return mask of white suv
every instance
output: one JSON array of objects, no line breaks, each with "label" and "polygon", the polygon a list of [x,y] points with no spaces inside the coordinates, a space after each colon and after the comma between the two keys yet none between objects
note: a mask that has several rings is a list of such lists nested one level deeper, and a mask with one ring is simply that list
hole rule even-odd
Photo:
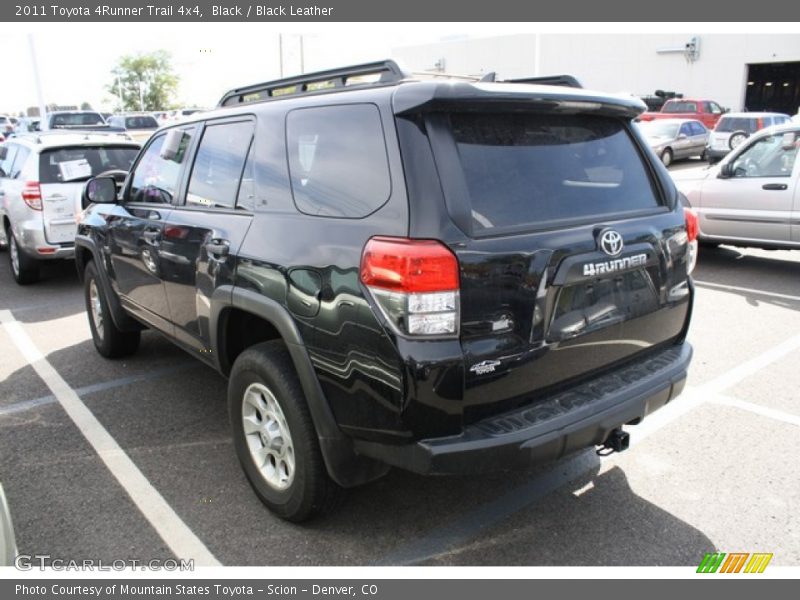
[{"label": "white suv", "polygon": [[0,244],[8,245],[12,275],[18,284],[34,283],[38,278],[40,261],[73,257],[77,214],[81,209],[81,195],[84,182],[97,174],[116,171],[120,178],[130,167],[141,146],[124,135],[114,134],[50,132],[13,137],[0,147],[0,218],[2,222]]},{"label": "white suv", "polygon": [[743,112],[724,114],[717,123],[709,138],[709,144],[705,152],[710,164],[714,164],[738,146],[751,135],[763,129],[773,126],[781,125],[790,122],[791,117],[787,114],[767,112]]}]

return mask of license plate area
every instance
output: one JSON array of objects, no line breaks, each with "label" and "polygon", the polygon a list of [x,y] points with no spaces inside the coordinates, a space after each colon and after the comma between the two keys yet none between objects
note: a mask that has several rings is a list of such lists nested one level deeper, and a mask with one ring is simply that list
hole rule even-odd
[{"label": "license plate area", "polygon": [[643,315],[657,311],[659,307],[658,295],[649,272],[645,269],[639,269],[612,276],[566,285],[559,290],[548,330],[547,339],[552,342],[570,339],[612,326]]},{"label": "license plate area", "polygon": [[54,244],[67,243],[74,242],[76,233],[76,222],[73,220],[67,220],[58,223],[50,222],[46,232],[47,233],[46,237],[48,242]]}]

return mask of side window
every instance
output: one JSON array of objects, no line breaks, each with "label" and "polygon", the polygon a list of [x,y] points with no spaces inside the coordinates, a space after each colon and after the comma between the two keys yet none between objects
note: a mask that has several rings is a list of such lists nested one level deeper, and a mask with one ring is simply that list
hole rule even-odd
[{"label": "side window", "polygon": [[692,135],[703,135],[707,133],[707,129],[699,122],[694,122],[690,124],[692,129]]},{"label": "side window", "polygon": [[235,207],[245,164],[251,144],[254,126],[250,120],[240,122],[209,125],[205,128],[196,156],[192,170],[185,204],[192,206],[212,206],[230,208]]},{"label": "side window", "polygon": [[30,154],[30,149],[23,147],[19,147],[14,160],[13,165],[8,173],[9,178],[15,179],[19,178],[23,168]]},{"label": "side window", "polygon": [[240,185],[236,203],[237,208],[245,209],[253,212],[255,205],[255,168],[254,163],[255,143],[251,142]]},{"label": "side window", "polygon": [[711,113],[714,114],[722,114],[722,109],[719,105],[714,102],[709,102],[709,108]]},{"label": "side window", "polygon": [[309,215],[351,218],[361,218],[375,211],[386,203],[390,195],[391,185],[385,139],[378,108],[371,103],[297,109],[287,115],[286,132],[292,192],[297,209]]},{"label": "side window", "polygon": [[693,135],[691,128],[691,124],[689,123],[685,123],[683,124],[682,124],[679,131],[679,135],[684,135],[688,137],[692,135]]},{"label": "side window", "polygon": [[8,144],[6,147],[6,152],[5,156],[0,163],[0,177],[9,178],[17,152],[20,147],[15,144]]},{"label": "side window", "polygon": [[760,139],[745,150],[736,158],[732,166],[734,177],[741,178],[774,177],[789,177],[792,172],[800,144],[800,140],[797,133],[789,133],[780,135],[773,135]]},{"label": "side window", "polygon": [[[184,131],[176,152],[166,152],[164,145],[167,135],[163,134],[154,139],[145,152],[135,169],[131,185],[129,198],[129,202],[140,202],[170,204],[177,191],[182,163],[191,138],[190,131]],[[166,159],[162,154],[169,156]]]}]

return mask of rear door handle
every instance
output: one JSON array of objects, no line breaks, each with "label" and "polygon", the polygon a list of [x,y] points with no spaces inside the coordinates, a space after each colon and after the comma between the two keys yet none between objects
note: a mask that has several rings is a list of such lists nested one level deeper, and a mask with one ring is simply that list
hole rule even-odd
[{"label": "rear door handle", "polygon": [[229,252],[230,244],[228,240],[218,239],[213,239],[206,244],[207,253],[212,256],[219,259],[227,256]]},{"label": "rear door handle", "polygon": [[788,189],[788,185],[786,184],[773,183],[763,184],[762,188],[763,190],[776,191],[782,191]]}]

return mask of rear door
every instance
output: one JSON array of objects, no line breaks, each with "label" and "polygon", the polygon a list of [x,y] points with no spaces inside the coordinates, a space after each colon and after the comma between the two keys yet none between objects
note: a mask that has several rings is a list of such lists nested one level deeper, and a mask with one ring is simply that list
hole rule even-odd
[{"label": "rear door", "polygon": [[85,182],[91,177],[109,171],[128,171],[139,150],[138,146],[128,145],[115,146],[95,145],[81,145],[42,149],[39,158],[39,181],[41,189],[45,239],[51,244],[73,243],[76,231],[76,215],[81,209],[81,195]]},{"label": "rear door", "polygon": [[177,338],[184,343],[201,351],[209,348],[211,296],[218,287],[233,283],[236,256],[252,220],[255,188],[254,184],[253,145],[254,120],[240,118],[207,122],[199,134],[200,139],[190,172],[185,196],[166,219],[160,253],[163,279]]},{"label": "rear door", "polygon": [[781,135],[762,137],[749,144],[731,161],[733,176],[729,178],[710,177],[704,181],[700,196],[699,214],[700,228],[704,235],[730,240],[747,240],[769,242],[788,242],[791,238],[791,229],[793,201],[797,179],[792,175],[796,160],[797,149],[794,140],[797,134],[787,134],[792,140]]},{"label": "rear door", "polygon": [[670,207],[663,188],[623,119],[577,114],[463,112],[429,115],[426,120],[448,211],[465,236],[451,236],[448,243],[460,262],[461,344],[465,355],[467,402],[475,407],[466,419],[476,419],[497,409],[494,405],[566,384],[680,338],[688,313],[689,295],[686,264],[686,239],[681,209]]}]

